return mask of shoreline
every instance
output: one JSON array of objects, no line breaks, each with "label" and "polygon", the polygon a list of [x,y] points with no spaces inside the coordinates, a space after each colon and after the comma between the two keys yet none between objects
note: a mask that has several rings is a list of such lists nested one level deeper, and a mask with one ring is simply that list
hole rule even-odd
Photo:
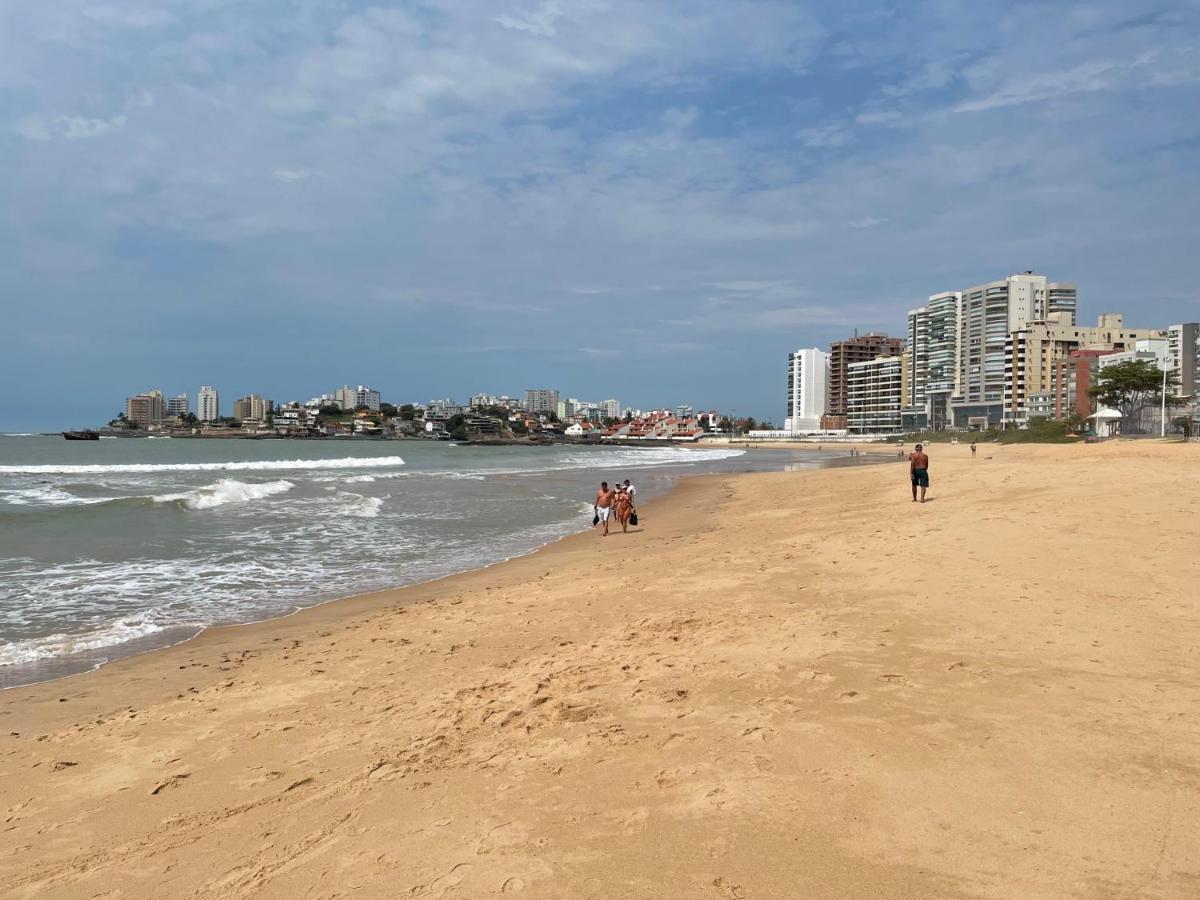
[{"label": "shoreline", "polygon": [[[516,554],[422,580],[392,584],[370,590],[357,590],[295,606],[288,610],[242,621],[203,625],[183,624],[169,626],[158,632],[129,640],[120,644],[107,645],[63,656],[47,657],[36,661],[0,667],[0,694],[24,687],[54,683],[100,670],[121,660],[130,659],[188,644],[212,629],[242,627],[282,620],[312,609],[369,595],[404,590],[483,570],[537,553],[558,542],[574,535],[589,533],[591,527],[584,525],[575,530],[570,530]],[[644,502],[651,504],[673,492],[684,480],[706,476],[701,473],[684,472],[670,474],[667,489],[649,494]],[[697,447],[690,448],[699,450],[742,449],[737,447]],[[798,452],[796,448],[766,448],[786,450],[794,454]],[[620,445],[605,445],[612,449],[625,449]],[[833,466],[841,465],[839,460],[832,459]],[[569,522],[563,522],[563,528],[572,528]],[[647,446],[643,449],[661,449]]]},{"label": "shoreline", "polygon": [[[220,648],[249,641],[262,645],[278,643],[285,634],[306,630],[318,624],[322,627],[336,627],[381,610],[436,603],[446,591],[477,589],[492,572],[507,581],[521,578],[525,564],[537,570],[545,556],[553,563],[555,549],[570,542],[569,549],[578,551],[590,541],[603,539],[589,526],[583,530],[570,532],[521,554],[473,568],[447,574],[428,580],[337,597],[264,619],[199,627],[195,634],[171,644],[121,656],[88,669],[0,690],[0,712],[10,703],[58,702],[59,696],[72,690],[59,690],[59,685],[91,692],[88,679],[101,679],[118,669],[121,675],[139,676],[138,668],[170,670],[176,663],[176,656],[213,653]],[[747,473],[708,473],[674,476],[674,484],[663,493],[639,506],[639,515],[671,517],[682,493],[689,501],[693,491],[716,490],[713,483]],[[640,525],[629,534],[642,533],[646,526]]]},{"label": "shoreline", "polygon": [[1200,879],[1200,716],[1195,716],[1200,562],[1193,556],[1200,444],[992,446],[972,460],[966,447],[933,451],[931,503],[911,505],[904,472],[883,465],[690,477],[643,509],[648,527],[626,538],[576,534],[502,564],[429,583],[350,598],[263,623],[210,629],[192,641],[76,677],[0,693],[0,808],[7,810],[0,878],[14,897],[117,895],[125,897],[549,897],[584,900],[618,897],[931,897],[1194,896]]},{"label": "shoreline", "polygon": [[[431,586],[456,577],[482,573],[489,569],[537,554],[558,543],[570,538],[591,533],[591,526],[585,526],[580,530],[570,531],[515,555],[427,579],[332,597],[263,618],[207,625],[179,625],[150,636],[129,641],[124,647],[145,642],[152,645],[110,658],[99,659],[109,647],[63,657],[54,657],[32,663],[13,665],[10,670],[25,671],[32,669],[61,667],[64,671],[34,680],[9,685],[3,684],[4,667],[0,667],[0,700],[9,691],[54,684],[98,672],[118,662],[141,658],[154,653],[173,650],[197,640],[211,630],[244,628],[251,626],[266,626],[328,605],[363,599],[382,594],[392,594],[410,589]],[[710,477],[706,474],[683,474],[672,476],[672,482],[666,490],[647,501],[647,509],[673,493],[685,479]],[[181,639],[165,643],[153,642],[153,638],[170,630],[192,632]],[[111,645],[113,649],[123,645]]]}]

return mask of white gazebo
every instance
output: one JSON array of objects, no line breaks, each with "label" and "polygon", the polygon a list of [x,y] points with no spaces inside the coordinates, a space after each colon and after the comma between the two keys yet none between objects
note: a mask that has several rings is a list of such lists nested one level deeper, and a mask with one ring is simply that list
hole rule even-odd
[{"label": "white gazebo", "polygon": [[1101,408],[1088,419],[1094,423],[1094,431],[1096,435],[1102,438],[1112,437],[1120,433],[1120,427],[1122,415],[1119,411],[1111,408]]}]

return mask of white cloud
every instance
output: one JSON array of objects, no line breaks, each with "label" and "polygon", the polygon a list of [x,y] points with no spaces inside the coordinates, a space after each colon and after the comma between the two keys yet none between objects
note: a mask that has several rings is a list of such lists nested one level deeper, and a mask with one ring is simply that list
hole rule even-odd
[{"label": "white cloud", "polygon": [[299,169],[275,168],[272,173],[273,177],[277,180],[284,182],[291,182],[306,181],[312,177],[312,173],[308,171]]},{"label": "white cloud", "polygon": [[109,119],[93,119],[84,117],[63,115],[48,118],[35,116],[27,118],[18,123],[16,127],[17,133],[31,140],[40,141],[50,141],[59,140],[72,141],[99,137],[109,132],[123,128],[128,120],[122,113]]},{"label": "white cloud", "polygon": [[855,139],[852,131],[845,125],[841,123],[830,123],[825,125],[803,129],[798,133],[801,140],[807,147],[823,149],[832,149],[845,147],[853,143]]}]

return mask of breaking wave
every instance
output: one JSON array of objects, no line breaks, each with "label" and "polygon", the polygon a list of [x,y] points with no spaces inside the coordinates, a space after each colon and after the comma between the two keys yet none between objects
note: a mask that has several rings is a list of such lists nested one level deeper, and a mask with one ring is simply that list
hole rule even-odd
[{"label": "breaking wave", "polygon": [[210,463],[193,463],[159,464],[152,463],[75,465],[32,465],[0,466],[0,474],[94,474],[98,475],[131,473],[148,474],[164,472],[246,471],[386,468],[406,465],[400,456],[371,458],[351,457],[332,459],[241,461],[233,461]]},{"label": "breaking wave", "polygon": [[250,483],[238,481],[234,479],[221,479],[214,484],[182,492],[154,496],[153,501],[161,503],[176,502],[188,509],[197,510],[209,509],[232,503],[241,503],[261,499],[289,491],[295,486],[292,482],[281,480],[262,483]]},{"label": "breaking wave", "polygon": [[[0,667],[32,663],[42,660],[99,650],[124,644],[153,635],[166,630],[166,626],[153,622],[146,616],[133,616],[85,633],[72,635],[60,633],[8,643],[0,643]],[[180,624],[172,627],[185,627]]]}]

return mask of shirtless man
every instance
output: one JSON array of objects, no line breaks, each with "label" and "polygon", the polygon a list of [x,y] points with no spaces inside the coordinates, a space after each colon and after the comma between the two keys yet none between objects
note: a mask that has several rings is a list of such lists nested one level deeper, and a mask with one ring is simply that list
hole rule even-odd
[{"label": "shirtless man", "polygon": [[609,521],[615,499],[615,492],[609,488],[607,481],[602,481],[594,502],[594,510],[604,527],[602,536],[607,536],[609,532]]},{"label": "shirtless man", "polygon": [[913,502],[918,502],[918,488],[919,490],[919,502],[924,503],[927,489],[929,485],[929,477],[928,473],[929,457],[923,450],[923,444],[917,444],[913,453],[910,454],[910,471]]}]

